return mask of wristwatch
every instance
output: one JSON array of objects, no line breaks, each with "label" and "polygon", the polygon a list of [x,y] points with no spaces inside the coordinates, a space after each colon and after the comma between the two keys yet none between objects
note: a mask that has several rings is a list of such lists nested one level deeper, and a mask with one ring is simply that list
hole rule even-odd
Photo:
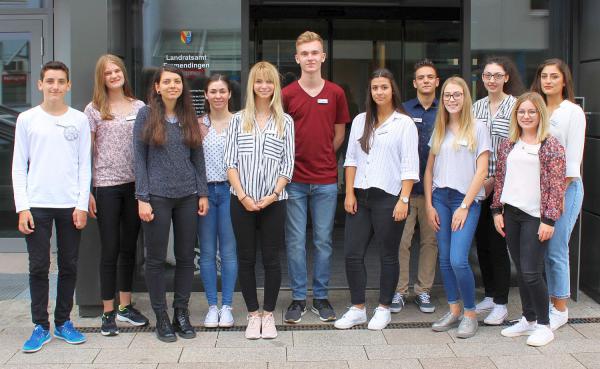
[{"label": "wristwatch", "polygon": [[466,204],[463,202],[460,204],[460,208],[462,209],[466,209],[468,208]]},{"label": "wristwatch", "polygon": [[401,196],[400,199],[404,204],[408,204],[409,202],[409,197],[405,197]]}]

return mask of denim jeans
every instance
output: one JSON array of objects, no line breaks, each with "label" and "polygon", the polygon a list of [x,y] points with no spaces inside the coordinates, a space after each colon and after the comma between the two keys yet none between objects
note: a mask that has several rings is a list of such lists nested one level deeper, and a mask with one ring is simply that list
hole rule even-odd
[{"label": "denim jeans", "polygon": [[457,303],[462,298],[465,310],[475,310],[475,289],[474,276],[468,260],[469,253],[477,226],[481,208],[480,204],[474,200],[470,207],[463,228],[456,231],[451,231],[452,216],[464,199],[465,195],[456,190],[449,188],[438,188],[433,191],[432,203],[438,214],[440,222],[440,230],[436,233],[438,244],[440,267],[445,290],[449,304]]},{"label": "denim jeans", "polygon": [[237,265],[236,244],[230,214],[230,196],[229,185],[226,181],[217,183],[208,183],[209,197],[209,210],[206,216],[198,218],[198,235],[200,246],[200,274],[204,287],[207,300],[209,305],[217,305],[218,301],[217,292],[217,271],[216,260],[218,247],[221,260],[222,304],[231,306],[237,275]]},{"label": "denim jeans", "polygon": [[330,277],[330,261],[332,253],[332,237],[335,213],[337,205],[337,184],[307,184],[292,182],[287,185],[286,190],[288,194],[285,234],[289,277],[293,300],[305,300],[307,291],[306,230],[308,209],[310,209],[312,222],[313,240],[315,247],[313,258],[313,298],[318,299],[326,299],[328,295],[328,285]]},{"label": "denim jeans", "polygon": [[569,185],[566,191],[565,198],[565,208],[559,220],[555,223],[553,236],[549,241],[546,257],[545,268],[549,295],[556,298],[565,299],[570,297],[570,281],[569,258],[569,241],[571,234],[580,212],[582,206],[584,191],[582,182],[579,178],[573,180]]}]

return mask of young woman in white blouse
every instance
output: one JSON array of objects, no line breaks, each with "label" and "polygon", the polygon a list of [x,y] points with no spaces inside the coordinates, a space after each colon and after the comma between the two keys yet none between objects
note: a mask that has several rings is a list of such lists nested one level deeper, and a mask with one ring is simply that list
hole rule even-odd
[{"label": "young woman in white blouse", "polygon": [[567,323],[568,319],[567,301],[570,296],[569,245],[570,236],[580,212],[583,200],[584,192],[580,170],[583,156],[585,137],[586,120],[583,110],[574,103],[574,93],[572,76],[568,66],[561,59],[550,59],[545,61],[538,67],[534,81],[531,89],[543,96],[547,105],[550,116],[550,132],[565,147],[566,161],[566,189],[563,213],[555,225],[554,235],[549,243],[546,258],[546,275],[551,302],[550,315],[550,326],[554,330]]},{"label": "young woman in white blouse", "polygon": [[381,265],[379,303],[368,325],[369,330],[383,330],[391,320],[390,307],[399,276],[399,245],[409,207],[409,199],[413,184],[419,179],[418,134],[412,119],[404,113],[399,90],[390,71],[386,69],[377,69],[371,76],[368,86],[366,105],[366,112],[358,115],[353,121],[345,160],[346,194],[344,205],[346,212],[344,252],[346,273],[350,290],[352,307],[334,324],[337,329],[347,329],[367,321],[365,292],[367,275],[364,260],[367,248],[375,236],[380,242],[380,261]]},{"label": "young woman in white blouse", "polygon": [[[209,307],[204,322],[204,327],[231,327],[234,323],[231,306],[237,275],[237,267],[236,244],[231,222],[230,207],[230,190],[224,163],[224,155],[226,134],[232,114],[229,110],[229,103],[232,93],[229,79],[221,74],[214,74],[209,77],[205,87],[205,95],[207,103],[206,114],[199,118],[203,139],[203,146],[209,195],[209,210],[207,216],[198,216],[198,234],[200,250],[200,273]],[[217,275],[217,246],[219,251],[221,266],[222,308],[218,309]]]},{"label": "young woman in white blouse", "polygon": [[[233,115],[228,131],[225,146],[225,164],[229,181],[231,185],[231,218],[237,245],[239,281],[248,312],[248,322],[245,334],[247,339],[275,338],[277,334],[273,313],[275,308],[281,282],[281,273],[279,251],[284,245],[284,231],[287,193],[285,187],[292,177],[294,162],[294,128],[292,118],[283,112],[281,97],[280,77],[275,67],[267,62],[259,62],[251,68],[247,85],[245,109]],[[257,247],[256,237],[258,232],[260,236],[260,243],[264,273],[264,294],[263,313],[259,313],[259,304],[257,296],[255,270]]]}]

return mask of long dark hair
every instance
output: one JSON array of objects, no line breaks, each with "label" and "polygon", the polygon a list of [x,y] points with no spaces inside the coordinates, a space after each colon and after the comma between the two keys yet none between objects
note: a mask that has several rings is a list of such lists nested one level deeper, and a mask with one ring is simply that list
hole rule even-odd
[{"label": "long dark hair", "polygon": [[[220,74],[212,74],[207,80],[205,84],[205,94],[208,90],[210,85],[214,82],[220,81],[224,82],[227,87],[227,89],[230,93],[232,92],[231,83],[229,79],[226,75]],[[210,104],[206,103],[208,104],[205,104],[205,113],[208,114],[210,113]],[[231,107],[228,101],[228,111],[232,112],[231,111]]]},{"label": "long dark hair", "polygon": [[489,56],[485,61],[481,69],[483,73],[485,66],[491,64],[495,64],[500,66],[505,72],[509,77],[509,80],[504,84],[503,88],[503,92],[509,95],[518,96],[522,94],[525,90],[525,88],[519,73],[515,65],[511,59],[507,57],[501,56]]},{"label": "long dark hair", "polygon": [[201,143],[201,137],[191,97],[187,83],[181,70],[172,66],[167,65],[161,67],[155,72],[148,98],[148,104],[150,108],[150,114],[143,132],[143,138],[146,143],[158,146],[164,145],[166,139],[165,118],[165,106],[161,95],[157,93],[155,85],[159,84],[163,73],[168,72],[174,73],[181,77],[182,81],[182,93],[177,100],[174,109],[184,136],[183,141],[189,147],[198,147]]},{"label": "long dark hair", "polygon": [[371,90],[371,83],[373,79],[382,77],[389,80],[392,90],[392,104],[395,111],[405,114],[406,113],[402,105],[400,91],[396,83],[392,72],[385,68],[381,68],[374,71],[368,80],[365,106],[366,108],[365,125],[362,137],[359,140],[360,146],[365,153],[369,153],[370,149],[370,143],[374,128],[379,123],[378,118],[377,105],[372,97]]},{"label": "long dark hair", "polygon": [[564,84],[562,91],[562,98],[568,100],[575,103],[573,81],[572,75],[570,69],[566,63],[562,60],[557,58],[551,58],[553,59],[548,59],[541,63],[538,67],[535,74],[534,80],[531,86],[531,91],[537,92],[543,97],[545,102],[547,102],[547,97],[542,88],[541,83],[541,74],[543,69],[547,66],[551,65],[555,65],[559,70],[563,77]]}]

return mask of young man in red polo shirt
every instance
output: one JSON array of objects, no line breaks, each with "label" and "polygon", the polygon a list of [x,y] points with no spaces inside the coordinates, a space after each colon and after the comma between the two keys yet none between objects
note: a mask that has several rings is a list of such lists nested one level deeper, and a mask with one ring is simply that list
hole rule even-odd
[{"label": "young man in red polo shirt", "polygon": [[301,79],[288,85],[282,91],[285,111],[294,118],[296,151],[294,173],[292,181],[286,188],[288,192],[286,228],[286,242],[288,269],[292,291],[292,301],[285,315],[285,321],[289,323],[298,323],[306,310],[307,278],[306,251],[306,227],[308,210],[311,214],[314,248],[313,284],[313,305],[311,310],[317,314],[322,321],[332,321],[336,319],[335,313],[328,300],[328,286],[330,274],[330,262],[332,251],[332,236],[335,212],[337,205],[337,170],[336,151],[342,145],[345,135],[345,126],[350,120],[346,98],[343,89],[332,82],[324,80],[321,75],[321,68],[326,56],[324,51],[322,38],[314,32],[306,31],[297,38],[295,59],[301,69]]}]

